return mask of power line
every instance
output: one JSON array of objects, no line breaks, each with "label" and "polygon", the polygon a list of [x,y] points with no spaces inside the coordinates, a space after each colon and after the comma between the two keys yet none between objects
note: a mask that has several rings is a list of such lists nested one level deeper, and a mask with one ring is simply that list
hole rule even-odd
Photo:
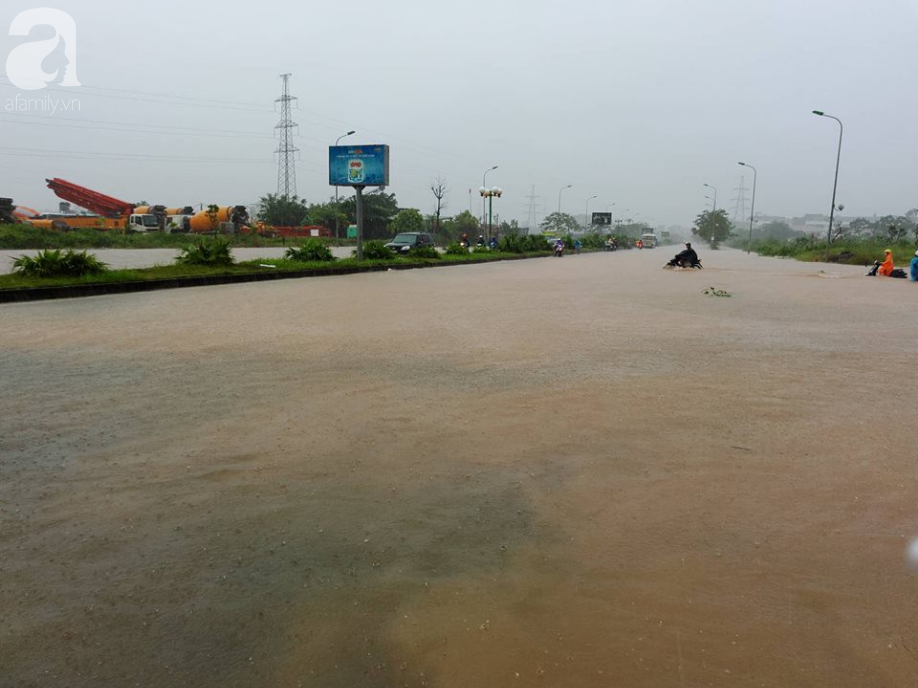
[{"label": "power line", "polygon": [[[104,87],[88,86],[84,84],[79,88],[91,91],[87,95],[106,98],[155,103],[166,105],[212,108],[215,104],[230,110],[265,112],[268,107],[253,103],[168,94]],[[441,156],[446,155],[471,161],[473,159],[462,154],[440,150],[361,125],[356,122],[356,127],[365,132],[379,135],[389,140],[398,142],[422,154],[430,156]],[[301,110],[297,107],[300,112],[335,123],[334,125],[317,122],[311,122],[319,126],[335,131],[343,123],[351,127],[351,123],[311,110]],[[70,97],[74,97],[74,90],[48,85],[43,91],[62,93],[67,93]],[[12,83],[0,83],[0,87],[8,87],[17,88]],[[161,99],[166,99],[185,102],[165,102]],[[4,80],[9,81],[8,77],[0,76]]]},{"label": "power line", "polygon": [[212,162],[257,164],[272,162],[266,159],[216,158],[205,158],[190,156],[172,156],[135,153],[103,153],[87,151],[78,151],[47,149],[40,149],[13,147],[0,148],[0,156],[56,157],[82,159],[159,160],[177,162]]}]

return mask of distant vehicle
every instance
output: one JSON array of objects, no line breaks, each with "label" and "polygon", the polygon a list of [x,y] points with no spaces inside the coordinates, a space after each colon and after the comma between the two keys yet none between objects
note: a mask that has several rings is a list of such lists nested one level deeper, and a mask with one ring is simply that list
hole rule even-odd
[{"label": "distant vehicle", "polygon": [[412,249],[425,247],[434,248],[435,244],[432,235],[425,233],[403,233],[397,235],[393,240],[385,245],[388,248],[399,254],[404,254],[409,253]]},{"label": "distant vehicle", "polygon": [[647,249],[654,248],[657,243],[657,239],[654,234],[650,233],[651,234],[645,234],[640,238],[643,243],[643,248]]},{"label": "distant vehicle", "polygon": [[153,214],[131,214],[129,218],[128,231],[135,232],[154,232],[160,230],[160,225],[159,218]]}]

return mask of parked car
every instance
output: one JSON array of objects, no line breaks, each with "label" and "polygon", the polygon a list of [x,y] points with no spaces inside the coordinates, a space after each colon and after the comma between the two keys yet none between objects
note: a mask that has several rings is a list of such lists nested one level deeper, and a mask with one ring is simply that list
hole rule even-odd
[{"label": "parked car", "polygon": [[408,253],[413,249],[427,247],[434,248],[435,244],[432,235],[425,233],[403,233],[397,235],[392,241],[386,244],[386,247],[392,250],[398,254],[404,254]]}]

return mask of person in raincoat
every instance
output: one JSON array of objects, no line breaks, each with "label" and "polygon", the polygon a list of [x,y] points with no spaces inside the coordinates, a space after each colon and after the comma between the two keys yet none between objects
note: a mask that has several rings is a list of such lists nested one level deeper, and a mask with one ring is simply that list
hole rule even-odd
[{"label": "person in raincoat", "polygon": [[891,250],[887,249],[885,252],[885,260],[879,268],[877,274],[881,276],[891,276],[893,271],[895,268]]},{"label": "person in raincoat", "polygon": [[910,263],[909,277],[910,281],[918,282],[918,250],[915,254]]}]

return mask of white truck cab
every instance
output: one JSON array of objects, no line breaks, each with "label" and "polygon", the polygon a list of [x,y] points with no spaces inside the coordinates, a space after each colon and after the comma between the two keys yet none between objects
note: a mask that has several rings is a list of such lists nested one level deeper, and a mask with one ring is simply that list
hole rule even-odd
[{"label": "white truck cab", "polygon": [[128,230],[135,232],[145,232],[158,231],[160,227],[157,217],[152,214],[132,214],[129,219]]},{"label": "white truck cab", "polygon": [[651,234],[644,234],[641,239],[643,243],[643,248],[655,248],[657,243],[657,239],[654,234],[650,233]]}]

